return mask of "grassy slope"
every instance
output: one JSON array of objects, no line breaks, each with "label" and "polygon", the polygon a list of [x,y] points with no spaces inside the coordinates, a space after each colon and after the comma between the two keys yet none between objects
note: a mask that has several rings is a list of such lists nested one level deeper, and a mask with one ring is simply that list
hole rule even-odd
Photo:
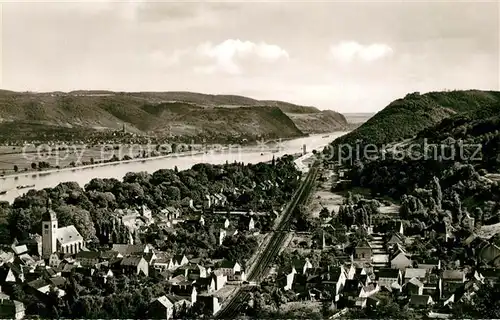
[{"label": "grassy slope", "polygon": [[435,126],[443,120],[455,115],[471,112],[477,112],[485,107],[497,104],[500,100],[500,92],[469,90],[469,91],[434,92],[423,94],[410,94],[403,98],[396,100],[389,105],[351,133],[336,140],[335,144],[343,144],[344,143],[355,144],[357,140],[361,140],[367,143],[384,144],[396,141],[417,135],[422,130]]},{"label": "grassy slope", "polygon": [[[342,129],[345,119],[342,115],[332,112],[322,112],[315,108],[301,106],[279,101],[260,101],[246,97],[231,95],[211,95],[187,92],[155,92],[117,93],[106,91],[76,91],[69,93],[20,93],[0,90],[0,121],[23,123],[25,128],[29,123],[63,127],[106,128],[118,129],[125,123],[128,129],[137,132],[161,133],[166,131],[175,135],[197,135],[201,132],[210,135],[243,135],[289,137],[309,132],[329,132]],[[307,117],[312,117],[313,121],[303,121],[295,114]],[[295,124],[293,118],[299,118]]]}]

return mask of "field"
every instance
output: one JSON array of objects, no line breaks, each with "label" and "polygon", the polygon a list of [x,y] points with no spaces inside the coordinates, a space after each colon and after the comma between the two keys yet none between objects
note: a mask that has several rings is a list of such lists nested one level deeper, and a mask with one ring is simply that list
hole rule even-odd
[{"label": "field", "polygon": [[[96,146],[76,145],[72,145],[68,147],[64,146],[59,147],[43,146],[37,148],[33,147],[22,147],[0,146],[0,175],[15,174],[14,166],[17,166],[19,172],[24,172],[35,171],[32,167],[32,163],[47,162],[51,168],[63,168],[72,167],[73,162],[77,166],[108,161],[115,156],[121,160],[125,157],[129,157],[133,159],[142,157],[144,154],[153,156],[164,155],[171,152],[171,148],[166,146],[157,151],[155,145],[100,145]],[[200,150],[202,145],[194,145],[193,150]]]},{"label": "field", "polygon": [[335,211],[333,212],[338,213],[340,205],[342,205],[345,196],[333,193],[330,191],[332,184],[333,178],[332,173],[327,171],[327,181],[323,182],[320,182],[315,192],[312,197],[311,208],[311,216],[318,218],[320,212],[323,208],[327,208],[330,212]]}]

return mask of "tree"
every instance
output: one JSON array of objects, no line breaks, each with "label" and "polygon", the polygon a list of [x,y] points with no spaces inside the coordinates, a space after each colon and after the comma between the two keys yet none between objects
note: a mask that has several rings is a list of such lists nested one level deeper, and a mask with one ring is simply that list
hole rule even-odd
[{"label": "tree", "polygon": [[96,233],[93,222],[90,215],[89,211],[73,205],[64,205],[57,208],[56,209],[58,220],[60,226],[74,225],[77,230],[81,233],[82,237],[86,240],[97,240]]},{"label": "tree", "polygon": [[459,304],[454,308],[453,313],[457,318],[467,318],[500,319],[500,302],[497,297],[500,296],[500,284],[492,284],[487,282],[481,286],[470,302],[463,302]]},{"label": "tree", "polygon": [[17,172],[19,171],[19,167],[16,165],[14,165],[14,172],[18,173]]},{"label": "tree", "polygon": [[319,215],[320,217],[324,219],[329,217],[330,215],[330,213],[326,207],[323,207],[320,212]]},{"label": "tree", "polygon": [[34,171],[37,167],[37,163],[33,162],[32,164],[31,162],[31,167]]}]

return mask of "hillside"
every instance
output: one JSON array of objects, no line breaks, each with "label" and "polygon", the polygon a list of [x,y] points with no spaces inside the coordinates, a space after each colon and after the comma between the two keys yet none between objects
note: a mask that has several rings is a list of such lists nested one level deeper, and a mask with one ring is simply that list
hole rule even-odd
[{"label": "hillside", "polygon": [[329,110],[319,111],[315,113],[286,113],[295,124],[302,132],[307,133],[319,133],[330,132],[333,131],[328,129],[333,126],[339,130],[347,130],[348,126],[347,120],[343,115],[333,111]]},{"label": "hillside", "polygon": [[12,92],[3,90],[0,94],[0,131],[4,132],[6,127],[13,128],[17,122],[22,125],[25,134],[31,124],[35,130],[40,130],[41,125],[49,126],[52,133],[57,128],[108,129],[120,129],[125,124],[128,131],[137,133],[210,138],[222,137],[245,137],[249,138],[262,137],[282,138],[299,136],[309,133],[322,133],[345,129],[347,122],[342,115],[332,111],[321,111],[316,108],[296,105],[279,101],[262,101],[235,95],[214,95],[186,92],[148,92],[126,93],[103,91],[75,91],[68,93],[55,92],[49,93]]},{"label": "hillside", "polygon": [[500,92],[488,91],[469,90],[469,91],[433,92],[424,94],[414,93],[406,95],[404,98],[396,100],[375,115],[357,129],[335,141],[335,145],[346,144],[355,144],[357,140],[379,145],[401,140],[407,138],[413,137],[423,130],[435,126],[443,120],[452,116],[476,112],[484,108],[497,104],[500,100]]}]

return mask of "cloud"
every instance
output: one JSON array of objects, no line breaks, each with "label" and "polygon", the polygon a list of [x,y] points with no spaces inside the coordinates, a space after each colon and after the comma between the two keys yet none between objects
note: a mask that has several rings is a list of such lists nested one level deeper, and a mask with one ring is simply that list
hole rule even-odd
[{"label": "cloud", "polygon": [[342,62],[349,62],[357,59],[369,62],[381,59],[389,56],[393,54],[393,49],[389,46],[385,44],[381,43],[375,43],[367,45],[363,45],[357,42],[353,41],[346,41],[330,47],[330,53],[333,58]]},{"label": "cloud", "polygon": [[283,59],[289,59],[289,55],[287,51],[276,45],[263,42],[259,43],[255,43],[250,41],[242,41],[238,39],[229,39],[215,45],[210,42],[203,43],[197,47],[197,52],[200,56],[212,60],[212,64],[197,69],[212,73],[216,71],[220,71],[231,74],[238,74],[242,72],[239,62],[251,60],[257,60],[260,62],[272,62]]}]

